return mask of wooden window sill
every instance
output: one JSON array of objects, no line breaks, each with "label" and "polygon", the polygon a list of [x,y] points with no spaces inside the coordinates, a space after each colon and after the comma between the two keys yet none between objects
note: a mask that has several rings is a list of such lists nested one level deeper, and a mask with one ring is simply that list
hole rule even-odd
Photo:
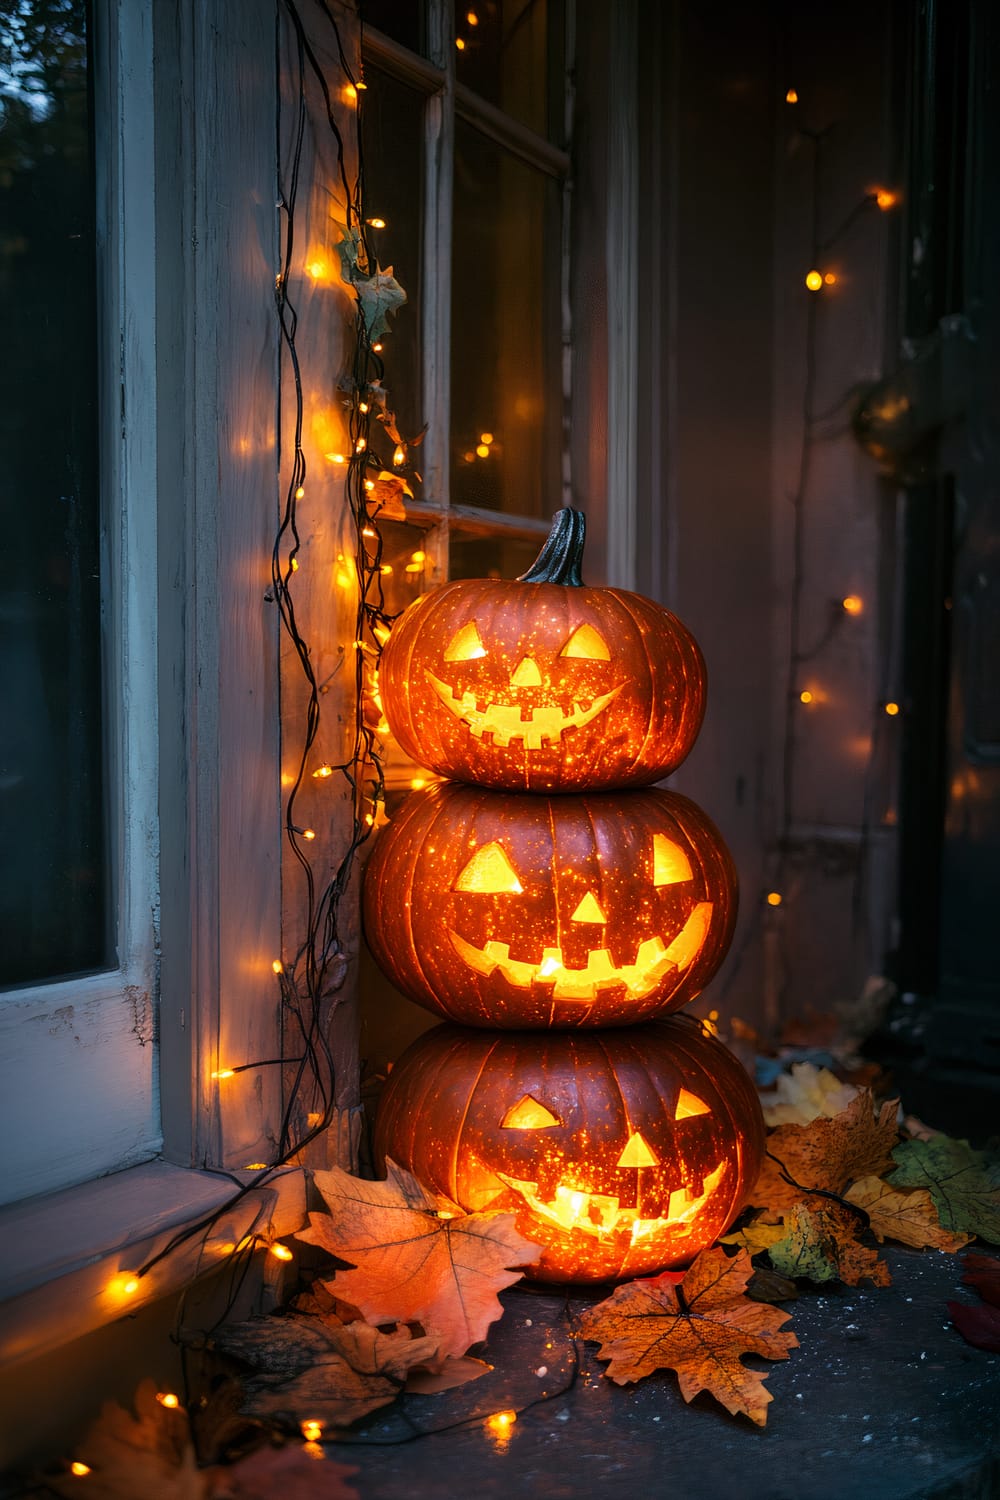
[{"label": "wooden window sill", "polygon": [[[304,1174],[298,1168],[284,1169],[221,1216],[206,1242],[200,1234],[180,1246],[143,1277],[137,1290],[129,1296],[121,1288],[122,1272],[134,1271],[163,1249],[184,1225],[194,1224],[223,1204],[235,1189],[232,1179],[155,1160],[59,1192],[0,1208],[0,1363],[5,1366],[43,1354],[176,1290],[202,1272],[207,1271],[249,1233],[278,1238],[292,1234],[305,1220]],[[248,1181],[253,1174],[233,1174]]]}]

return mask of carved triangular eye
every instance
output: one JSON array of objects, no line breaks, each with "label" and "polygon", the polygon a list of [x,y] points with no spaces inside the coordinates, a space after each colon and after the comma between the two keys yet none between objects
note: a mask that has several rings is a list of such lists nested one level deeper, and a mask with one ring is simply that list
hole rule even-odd
[{"label": "carved triangular eye", "polygon": [[608,646],[598,631],[588,623],[579,626],[573,633],[560,652],[560,656],[581,659],[610,661],[611,655]]},{"label": "carved triangular eye", "polygon": [[710,1107],[687,1089],[682,1088],[678,1098],[675,1114],[675,1121],[711,1113]]},{"label": "carved triangular eye", "polygon": [[693,879],[693,872],[687,855],[683,849],[665,835],[657,833],[653,838],[653,861],[654,867],[653,882],[655,887],[687,881]]},{"label": "carved triangular eye", "polygon": [[507,1129],[530,1130],[547,1128],[563,1123],[542,1104],[527,1093],[513,1106],[508,1110],[501,1123],[501,1128]]},{"label": "carved triangular eye", "polygon": [[461,872],[455,884],[455,890],[482,893],[522,893],[523,888],[506,854],[498,843],[493,842],[478,849]]},{"label": "carved triangular eye", "polygon": [[444,661],[460,661],[480,658],[487,655],[475,622],[470,622],[460,628],[449,643],[444,653]]},{"label": "carved triangular eye", "polygon": [[596,898],[592,892],[588,892],[582,899],[571,917],[571,921],[583,923],[606,924],[607,919]]},{"label": "carved triangular eye", "polygon": [[659,1159],[639,1132],[634,1132],[629,1139],[617,1162],[618,1168],[640,1168],[658,1165]]}]

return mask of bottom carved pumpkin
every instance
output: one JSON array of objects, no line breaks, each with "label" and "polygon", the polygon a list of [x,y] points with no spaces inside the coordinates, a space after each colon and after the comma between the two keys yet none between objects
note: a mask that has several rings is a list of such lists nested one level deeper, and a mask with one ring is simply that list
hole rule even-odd
[{"label": "bottom carved pumpkin", "polygon": [[378,1163],[390,1158],[468,1211],[515,1211],[518,1231],[544,1246],[540,1261],[527,1272],[532,1279],[551,1282],[591,1282],[647,1275],[689,1259],[717,1239],[741,1208],[759,1173],[764,1136],[760,1105],[747,1073],[727,1049],[687,1016],[646,1025],[598,1032],[486,1032],[445,1024],[419,1037],[393,1068],[378,1111],[375,1146]]}]

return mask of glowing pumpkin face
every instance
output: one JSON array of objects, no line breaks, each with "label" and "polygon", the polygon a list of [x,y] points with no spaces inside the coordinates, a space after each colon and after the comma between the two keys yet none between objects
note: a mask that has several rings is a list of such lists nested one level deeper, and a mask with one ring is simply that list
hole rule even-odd
[{"label": "glowing pumpkin face", "polygon": [[755,1091],[741,1066],[724,1047],[685,1017],[634,1029],[524,1036],[489,1034],[443,1025],[424,1035],[396,1062],[381,1101],[376,1130],[376,1158],[390,1157],[469,1211],[514,1210],[519,1231],[545,1246],[541,1262],[527,1274],[545,1281],[590,1281],[646,1275],[691,1257],[715,1240],[739,1210],[757,1175],[763,1148],[763,1125]]},{"label": "glowing pumpkin face", "polygon": [[671,613],[644,597],[621,590],[583,587],[579,575],[584,520],[578,511],[564,510],[557,515],[552,535],[537,564],[520,581],[467,580],[451,583],[420,598],[395,624],[378,669],[381,699],[392,732],[407,754],[442,775],[487,786],[543,792],[649,785],[677,766],[694,743],[704,712],[704,665],[694,638]]},{"label": "glowing pumpkin face", "polygon": [[698,994],[726,953],[735,919],[735,876],[721,837],[695,804],[675,794],[656,790],[587,797],[503,796],[453,784],[435,786],[411,795],[377,843],[365,877],[365,931],[378,963],[398,986],[426,1008],[469,1025],[500,1027],[593,1027],[632,1023],[676,1009]]}]

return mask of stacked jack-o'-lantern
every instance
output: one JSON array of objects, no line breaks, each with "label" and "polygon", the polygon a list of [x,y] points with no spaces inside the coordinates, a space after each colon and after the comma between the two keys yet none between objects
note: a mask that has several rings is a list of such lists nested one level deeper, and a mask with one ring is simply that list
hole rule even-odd
[{"label": "stacked jack-o'-lantern", "polygon": [[391,1071],[377,1120],[376,1148],[469,1211],[515,1210],[519,1229],[545,1247],[530,1275],[548,1281],[592,1281],[646,1274],[688,1259],[714,1240],[739,1209],[759,1166],[764,1131],[756,1095],[740,1064],[693,1019],[656,1020],[694,998],[722,962],[735,922],[736,888],[732,864],[716,828],[692,801],[649,785],[677,767],[696,739],[704,711],[704,666],[696,642],[673,614],[635,593],[582,585],[583,515],[565,508],[533,568],[518,581],[455,581],[422,597],[397,621],[382,658],[379,687],[387,719],[403,750],[450,781],[412,794],[378,839],[365,880],[365,926],[370,946],[386,974],[415,1001],[453,1021],[420,1037]]}]

